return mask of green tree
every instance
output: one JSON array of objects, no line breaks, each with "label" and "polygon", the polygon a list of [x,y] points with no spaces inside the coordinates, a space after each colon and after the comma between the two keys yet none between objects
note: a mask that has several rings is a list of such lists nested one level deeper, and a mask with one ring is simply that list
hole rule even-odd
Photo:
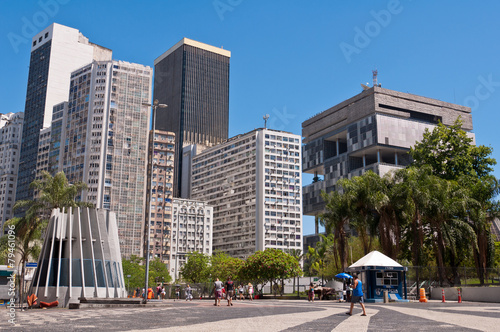
[{"label": "green tree", "polygon": [[494,267],[499,268],[500,268],[500,242],[495,242],[495,252]]},{"label": "green tree", "polygon": [[[335,239],[333,234],[329,234],[326,236],[320,233],[321,240],[317,242],[315,248],[311,247],[308,248],[307,258],[311,261],[310,273],[315,272],[322,278],[323,282],[325,278],[328,279],[332,278],[336,271],[338,266],[333,253],[335,249],[334,245]],[[333,265],[336,268],[332,268]]]},{"label": "green tree", "polygon": [[377,193],[381,191],[381,181],[380,177],[371,171],[369,171],[361,176],[357,176],[350,179],[342,179],[337,183],[342,189],[344,195],[348,201],[350,219],[348,224],[355,229],[361,241],[365,255],[372,251],[372,242],[376,235],[379,217],[376,213]]},{"label": "green tree", "polygon": [[[425,231],[427,226],[425,223],[425,210],[431,199],[431,179],[432,173],[430,167],[410,167],[408,168],[399,170],[395,172],[394,176],[397,184],[394,189],[394,197],[398,202],[398,207],[402,212],[404,224],[403,240],[408,248],[412,250],[402,257],[404,258],[411,259],[414,266],[421,266],[427,263],[426,247],[424,246],[426,238]],[[417,271],[417,281],[419,281],[419,276]]]},{"label": "green tree", "polygon": [[244,261],[238,258],[234,258],[223,252],[217,251],[219,252],[214,253],[211,259],[210,275],[212,280],[216,280],[214,279],[217,278],[222,281],[226,280],[230,275],[233,280],[240,280],[246,278],[242,274],[244,266]]},{"label": "green tree", "polygon": [[339,268],[343,271],[347,268],[347,234],[345,230],[351,216],[350,200],[347,196],[342,194],[337,191],[334,191],[328,194],[323,191],[321,195],[326,204],[325,207],[325,211],[321,216],[321,220],[322,224],[325,228],[326,234],[334,234],[335,245],[333,248],[334,255],[339,264]]},{"label": "green tree", "polygon": [[[300,263],[302,260],[307,254],[303,254],[301,249],[290,249],[289,251],[289,255],[296,259],[300,266]],[[293,289],[295,292],[295,277],[293,280]],[[299,293],[298,281],[297,284],[297,293]]]},{"label": "green tree", "polygon": [[492,148],[484,146],[476,146],[472,145],[473,140],[462,128],[462,122],[459,117],[453,125],[447,127],[440,122],[432,131],[425,130],[422,140],[416,143],[410,150],[410,154],[413,159],[413,166],[418,167],[426,165],[430,166],[434,175],[449,180],[456,180],[463,175],[481,177],[489,175],[493,170],[492,166],[496,165],[495,159],[490,157],[492,152]]},{"label": "green tree", "polygon": [[372,185],[371,195],[372,195],[371,201],[377,214],[376,221],[376,225],[379,238],[381,252],[395,260],[400,252],[400,243],[402,235],[401,211],[397,207],[397,199],[394,193],[394,188],[396,184],[395,179],[392,173],[388,173],[381,177],[370,171],[362,175],[369,178]]},{"label": "green tree", "polygon": [[156,285],[158,283],[169,283],[173,281],[170,275],[166,264],[159,259],[161,258],[156,257],[152,261],[150,259],[148,284],[151,288],[151,285]]},{"label": "green tree", "polygon": [[[128,283],[128,291],[138,288],[142,290],[145,285],[144,277],[145,273],[145,267],[143,264],[144,258],[133,255],[128,259],[122,259],[123,273],[125,277],[125,282]],[[130,275],[131,277],[127,279],[127,275]],[[141,294],[138,295],[141,296]]]},{"label": "green tree", "polygon": [[[59,172],[53,178],[49,173],[44,171],[42,174],[42,179],[33,181],[29,187],[37,193],[35,200],[25,200],[17,201],[13,207],[14,211],[21,209],[25,211],[24,216],[20,218],[16,218],[9,220],[6,225],[15,225],[16,246],[21,257],[19,264],[21,267],[20,284],[24,286],[25,264],[30,258],[36,260],[40,252],[40,237],[46,227],[48,219],[52,210],[80,206],[92,206],[92,204],[84,202],[78,202],[74,199],[81,191],[86,188],[85,184],[80,182],[73,184],[69,184],[66,177],[63,172]],[[21,298],[23,298],[23,287],[21,287]]]},{"label": "green tree", "polygon": [[257,284],[261,284],[263,285],[268,282],[273,286],[273,282],[298,276],[302,274],[300,266],[297,260],[290,255],[280,250],[272,248],[269,248],[263,251],[258,251],[247,258],[244,266],[247,276],[250,280],[254,280]]},{"label": "green tree", "polygon": [[82,190],[88,188],[84,182],[69,183],[64,173],[65,172],[58,172],[55,176],[49,175],[51,174],[43,170],[41,179],[35,180],[30,184],[30,188],[34,190],[36,194],[35,200],[23,200],[15,202],[14,210],[20,209],[27,210],[26,215],[30,212],[34,214],[40,215],[41,218],[46,218],[48,219],[53,209],[61,209],[71,207],[93,207],[92,203],[77,200],[77,196],[79,196]]},{"label": "green tree", "polygon": [[196,251],[188,254],[187,262],[183,266],[181,269],[181,274],[183,279],[189,282],[194,283],[199,283],[208,281],[210,274],[210,257],[202,253]]},{"label": "green tree", "polygon": [[466,132],[461,129],[462,124],[460,119],[457,119],[454,125],[447,127],[440,123],[432,132],[427,130],[424,134],[422,141],[416,143],[410,152],[416,166],[429,165],[434,175],[444,179],[456,181],[469,192],[467,209],[468,213],[467,218],[469,223],[474,230],[476,238],[473,253],[477,271],[482,285],[488,266],[492,265],[493,242],[489,228],[489,224],[496,215],[498,202],[493,201],[499,192],[499,185],[497,179],[491,174],[493,170],[492,166],[496,165],[496,160],[491,157],[492,147],[472,145],[472,138],[468,137]]}]

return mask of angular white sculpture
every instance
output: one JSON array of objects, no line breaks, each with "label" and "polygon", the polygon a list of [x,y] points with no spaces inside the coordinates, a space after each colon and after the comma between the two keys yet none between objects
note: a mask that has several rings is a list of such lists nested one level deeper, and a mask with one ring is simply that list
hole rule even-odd
[{"label": "angular white sculpture", "polygon": [[127,296],[124,280],[115,213],[104,209],[78,208],[70,208],[68,213],[64,213],[58,210],[53,210],[46,233],[44,242],[38,264],[38,268],[34,277],[31,292],[37,295],[40,301],[48,302],[59,301],[59,307],[68,307],[70,303],[77,303],[79,297],[92,298],[122,298]]}]

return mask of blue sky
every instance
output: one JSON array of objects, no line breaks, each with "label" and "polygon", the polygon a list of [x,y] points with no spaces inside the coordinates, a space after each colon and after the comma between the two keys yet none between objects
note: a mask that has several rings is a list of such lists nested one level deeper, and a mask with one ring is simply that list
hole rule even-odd
[{"label": "blue sky", "polygon": [[[37,1],[1,0],[0,5],[0,96],[2,103],[0,113],[24,111],[31,38],[38,31],[55,22],[78,29],[93,42],[113,50],[115,59],[153,66],[153,60],[185,36],[232,51],[230,75],[230,137],[263,126],[262,116],[269,113],[268,127],[300,134],[302,121],[360,92],[360,83],[371,82],[371,69],[378,68],[380,82],[384,88],[411,93],[471,107],[477,143],[493,147],[495,158],[500,161],[500,146],[496,131],[499,123],[500,87],[500,19],[500,1],[413,1],[409,0],[359,1],[321,1],[209,0],[187,1],[109,1],[43,0]],[[313,222],[306,217],[304,234],[313,233]],[[500,166],[496,166],[495,175],[500,178]],[[305,177],[304,184],[311,180]]]}]

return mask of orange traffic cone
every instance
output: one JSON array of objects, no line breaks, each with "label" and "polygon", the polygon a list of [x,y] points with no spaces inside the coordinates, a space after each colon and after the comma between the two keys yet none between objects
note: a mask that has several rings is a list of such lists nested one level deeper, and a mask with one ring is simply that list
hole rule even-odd
[{"label": "orange traffic cone", "polygon": [[459,287],[458,290],[458,303],[462,303],[461,291]]},{"label": "orange traffic cone", "polygon": [[442,291],[442,303],[443,303],[447,302],[445,300],[445,293],[443,288]]},{"label": "orange traffic cone", "polygon": [[420,288],[420,297],[419,302],[422,302],[427,303],[428,301],[425,294],[425,290],[424,288]]}]

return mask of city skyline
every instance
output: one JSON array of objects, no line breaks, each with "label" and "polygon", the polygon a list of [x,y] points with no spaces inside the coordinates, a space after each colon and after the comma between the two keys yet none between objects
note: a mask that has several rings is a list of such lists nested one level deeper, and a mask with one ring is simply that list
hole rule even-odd
[{"label": "city skyline", "polygon": [[[184,36],[232,51],[230,80],[229,123],[229,137],[263,126],[262,115],[269,114],[268,127],[300,134],[303,121],[361,92],[360,83],[371,82],[371,70],[377,68],[382,87],[471,107],[476,143],[494,147],[493,157],[500,159],[494,126],[500,118],[494,109],[500,102],[500,74],[496,58],[498,47],[493,42],[499,24],[494,16],[500,5],[492,1],[470,4],[457,4],[451,1],[429,4],[407,1],[360,2],[355,4],[310,3],[277,1],[270,3],[242,1],[198,1],[193,4],[164,4],[148,1],[133,5],[126,4],[118,8],[110,2],[95,4],[91,1],[83,3],[59,0],[31,1],[32,6],[8,0],[0,5],[4,14],[2,29],[2,65],[1,95],[5,105],[1,113],[24,111],[31,38],[54,21],[77,29],[92,42],[113,49],[115,58],[151,66],[155,58]],[[311,223],[305,222],[304,234],[311,233]],[[495,175],[499,177],[499,166],[495,166]],[[129,24],[132,19],[140,24]]]}]

